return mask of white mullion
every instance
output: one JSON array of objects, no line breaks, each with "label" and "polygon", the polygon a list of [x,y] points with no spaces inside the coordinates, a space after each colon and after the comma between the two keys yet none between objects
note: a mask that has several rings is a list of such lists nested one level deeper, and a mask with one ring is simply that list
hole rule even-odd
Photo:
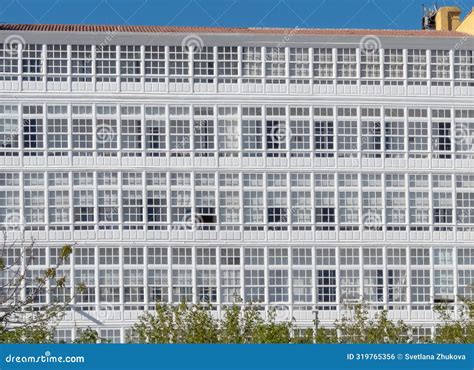
[{"label": "white mullion", "polygon": [[[142,147],[141,154],[143,158],[143,162],[147,162],[147,151],[146,130],[146,114],[145,116],[146,105],[142,104],[140,105],[141,113],[140,117],[141,121],[141,128],[142,132],[141,137],[141,143]],[[145,180],[146,182],[146,177]]]},{"label": "white mullion", "polygon": [[426,62],[427,60],[426,67],[427,67],[426,80],[428,91],[428,96],[430,96],[432,95],[431,86],[432,88],[431,69],[431,50],[429,49],[427,50],[426,51]]},{"label": "white mullion", "polygon": [[[170,125],[170,108],[169,104],[164,105],[165,111],[165,118],[164,116],[165,124],[165,151],[166,156],[165,158],[167,167],[168,167],[170,166],[171,150]],[[169,177],[168,180],[169,182]]]},{"label": "white mullion", "polygon": [[359,47],[360,48],[355,48],[356,56],[356,66],[357,64],[356,73],[356,81],[357,91],[359,95],[361,91],[361,48]]},{"label": "white mullion", "polygon": [[48,88],[47,90],[47,44],[42,44],[42,52],[41,56],[42,62],[42,69],[41,74],[43,85],[43,92],[47,92]]},{"label": "white mullion", "polygon": [[242,303],[244,304],[247,303],[245,297],[245,254],[245,250],[243,245],[242,244],[237,248],[239,249],[240,257],[240,283],[241,281],[240,287]]},{"label": "white mullion", "polygon": [[68,91],[71,92],[72,90],[72,48],[70,44],[68,44],[66,45],[67,49],[67,75]]},{"label": "white mullion", "polygon": [[164,76],[165,82],[164,81],[165,86],[165,91],[163,92],[168,93],[169,91],[170,76],[169,59],[169,46],[165,46],[164,54],[165,60],[165,78]]},{"label": "white mullion", "polygon": [[[117,114],[115,118],[116,120],[117,143],[117,158],[119,161],[119,163],[121,163],[124,156],[123,157],[122,144],[122,113],[121,108],[122,110],[122,104],[119,103],[115,105],[117,110]],[[115,119],[112,115],[111,120]]]},{"label": "white mullion", "polygon": [[119,289],[119,302],[120,307],[121,317],[124,317],[125,306],[125,293],[124,288],[125,290],[124,281],[124,245],[119,246],[119,280],[120,284]]},{"label": "white mullion", "polygon": [[284,47],[285,63],[285,79],[286,91],[287,95],[289,93],[290,79],[290,75],[289,58],[290,52],[289,47]]},{"label": "white mullion", "polygon": [[454,92],[455,84],[455,78],[454,65],[455,51],[454,49],[450,49],[449,52],[449,60],[450,76],[451,96],[455,96],[455,90]]},{"label": "white mullion", "polygon": [[[309,83],[310,93],[311,95],[314,94],[314,51],[313,47],[309,47],[308,50],[308,62],[309,74],[308,79],[309,77]],[[312,106],[311,109],[313,109]]]},{"label": "white mullion", "polygon": [[362,245],[360,245],[358,246],[360,262],[359,267],[359,275],[360,273],[359,286],[360,295],[363,299],[364,295],[364,260],[363,249]]},{"label": "white mullion", "polygon": [[[20,217],[19,219],[21,223],[20,228],[22,235],[25,231],[26,219],[24,209],[24,196],[25,190],[19,192],[19,209]],[[22,243],[21,246],[21,256],[24,258],[21,258],[21,264],[20,268],[21,274],[20,276],[26,276],[27,270],[29,267],[26,263],[28,257],[26,253],[28,246]],[[25,279],[21,279],[19,283],[20,287],[20,296],[23,301],[26,299],[26,277]],[[23,171],[19,173],[19,183],[21,188],[24,189],[24,173]]]},{"label": "white mullion", "polygon": [[237,48],[238,48],[238,76],[237,80],[238,86],[238,92],[241,93],[242,93],[242,89],[243,69],[243,47],[239,45]]},{"label": "white mullion", "polygon": [[290,105],[286,104],[288,105],[285,105],[285,138],[286,150],[285,154],[287,159],[286,161],[288,170],[290,169],[291,147],[291,137],[290,116]]},{"label": "white mullion", "polygon": [[339,317],[341,308],[340,305],[340,300],[341,296],[340,291],[340,262],[340,247],[335,247],[335,264],[336,262],[335,270],[336,290],[336,307],[338,315]]},{"label": "white mullion", "polygon": [[361,110],[361,106],[357,106],[356,109],[357,115],[356,119],[357,123],[357,144],[358,148],[357,153],[359,165],[359,168],[363,167],[362,166],[362,160],[363,156],[362,145],[363,141],[362,140],[362,123]]},{"label": "white mullion", "polygon": [[362,185],[362,173],[358,173],[357,175],[358,181],[358,190],[359,188],[358,195],[358,205],[359,203],[358,212],[359,216],[360,234],[360,238],[361,240],[363,236],[364,226],[364,215],[363,198],[364,188]]},{"label": "white mullion", "polygon": [[92,103],[92,115],[91,120],[92,118],[93,134],[92,138],[93,148],[93,163],[97,163],[98,155],[98,148],[97,143],[98,139],[97,134],[98,127],[97,126],[97,107],[96,103]]},{"label": "white mullion", "polygon": [[312,168],[314,168],[316,163],[315,150],[315,138],[314,117],[314,112],[315,106],[310,104],[309,109],[309,120],[310,138],[309,136],[310,142],[310,163]]},{"label": "white mullion", "polygon": [[142,93],[145,92],[145,47],[144,45],[140,45],[140,66],[140,71],[141,77],[140,75],[141,83],[141,91]]},{"label": "white mullion", "polygon": [[48,114],[47,110],[48,106],[45,102],[41,106],[43,110],[42,114],[37,117],[33,117],[35,118],[39,118],[42,120],[43,124],[43,131],[42,135],[43,139],[43,148],[38,148],[43,151],[45,156],[45,163],[48,163],[49,153],[49,147],[47,139],[48,118]]},{"label": "white mullion", "polygon": [[319,304],[318,295],[318,294],[317,271],[319,266],[317,266],[316,261],[316,252],[317,246],[313,246],[315,247],[311,247],[312,255],[313,278],[313,287],[312,285],[313,297],[314,309],[317,310],[319,309],[318,304]]},{"label": "white mullion", "polygon": [[218,317],[220,318],[222,305],[221,288],[221,249],[219,246],[215,246],[216,252],[216,288],[217,292],[216,293],[216,301],[215,305],[217,306]]},{"label": "white mullion", "polygon": [[17,55],[16,55],[18,66],[18,72],[17,70],[18,77],[19,91],[22,92],[23,90],[23,62],[22,58],[24,46],[22,42],[21,42],[17,44]]},{"label": "white mullion", "polygon": [[383,301],[384,309],[388,311],[389,302],[388,295],[388,287],[389,289],[388,282],[388,275],[387,246],[383,246],[382,249],[383,270]]},{"label": "white mullion", "polygon": [[406,276],[407,295],[408,315],[408,320],[411,320],[412,309],[413,307],[411,292],[411,257],[410,253],[411,251],[410,246],[409,246],[404,247],[404,248],[406,252],[406,262],[405,267],[407,271]]},{"label": "white mullion", "polygon": [[[387,152],[386,147],[386,131],[385,106],[381,104],[380,109],[379,124],[380,128],[380,132],[381,148],[380,153],[381,151],[381,159],[383,164],[383,168],[385,171],[386,156]],[[376,118],[375,122],[375,124],[377,120]]]},{"label": "white mullion", "polygon": [[434,306],[435,290],[434,279],[435,279],[434,258],[434,249],[433,245],[429,245],[429,258],[430,266],[429,264],[430,274],[430,305]]},{"label": "white mullion", "polygon": [[168,245],[168,246],[165,247],[167,251],[168,258],[167,259],[167,268],[168,288],[168,303],[172,304],[173,302],[172,297],[173,283],[172,278],[173,280],[172,273],[173,268],[172,257],[173,259],[172,252],[172,247]]},{"label": "white mullion", "polygon": [[[238,118],[237,116],[238,132],[238,139],[239,141],[238,156],[239,159],[238,164],[240,168],[242,166],[243,158],[243,132],[242,127],[243,123],[242,114],[242,104],[238,104],[237,109]],[[242,176],[239,176],[240,181],[243,185],[242,180]],[[240,222],[243,223],[243,217]],[[242,190],[242,186],[240,187]]]},{"label": "white mullion", "polygon": [[[45,206],[44,209],[43,214],[45,218],[45,224],[46,237],[48,241],[49,239],[50,231],[49,214],[49,201],[48,180],[48,172],[44,170],[43,174],[44,178],[43,193],[44,191],[43,197]],[[49,249],[47,246],[46,248],[47,252]]]},{"label": "white mullion", "polygon": [[142,269],[143,267],[143,275],[144,297],[144,311],[148,311],[150,302],[149,301],[149,290],[148,273],[149,269],[148,256],[148,251],[149,247],[144,245],[143,250],[143,257],[144,259]]},{"label": "white mullion", "polygon": [[[93,184],[92,188],[94,199],[93,205],[94,211],[94,226],[93,224],[94,232],[94,239],[96,239],[100,228],[99,206],[99,202],[98,193],[99,195],[97,176],[97,171],[93,171]],[[90,186],[87,186],[83,189],[87,191],[90,190]]]},{"label": "white mullion", "polygon": [[333,174],[334,178],[334,200],[335,216],[334,214],[335,220],[336,240],[337,241],[339,241],[340,226],[339,205],[339,172],[336,172]]},{"label": "white mullion", "polygon": [[385,55],[385,50],[384,48],[380,48],[378,49],[379,53],[379,62],[380,74],[379,78],[381,86],[381,90],[383,94],[385,83],[384,63]]},{"label": "white mullion", "polygon": [[116,52],[116,58],[115,62],[116,68],[116,81],[117,87],[116,92],[121,92],[121,70],[120,65],[121,57],[120,52],[121,54],[121,46],[119,45],[115,45],[115,48],[113,48]]},{"label": "white mullion", "polygon": [[[268,221],[268,197],[267,180],[268,174],[266,171],[263,175],[263,189],[263,193],[264,223],[264,229],[265,241],[268,241],[269,224]],[[264,136],[264,153],[263,153],[265,161],[267,160],[267,146],[266,123],[266,106],[262,106],[262,120]]]},{"label": "white mullion", "polygon": [[[171,206],[172,198],[171,177],[171,172],[168,171],[166,174],[167,181],[166,190],[168,202],[167,203],[167,230],[169,234],[170,232],[170,238],[172,238],[173,237],[172,233],[174,228],[174,222],[172,218],[172,210]],[[171,254],[170,255],[170,259],[172,258]],[[170,249],[170,254],[172,251]],[[147,189],[148,191],[148,187],[147,185]]]},{"label": "white mullion", "polygon": [[404,139],[404,153],[405,165],[405,169],[409,169],[408,165],[410,156],[409,143],[409,126],[408,107],[404,107],[403,109],[404,115],[404,120],[403,118],[404,124],[404,130],[403,132],[404,136],[403,141]]},{"label": "white mullion", "polygon": [[97,90],[97,82],[96,55],[96,45],[92,45],[91,48],[91,70],[92,76],[91,80],[93,87],[93,92],[96,92]]},{"label": "white mullion", "polygon": [[382,197],[382,216],[381,223],[383,235],[383,240],[386,241],[387,239],[387,234],[388,230],[387,223],[388,225],[387,218],[387,201],[386,178],[387,174],[385,173],[380,174],[380,175],[382,179],[381,193]]},{"label": "white mullion", "polygon": [[269,270],[269,255],[268,251],[269,249],[268,245],[263,247],[264,255],[264,293],[265,297],[264,302],[265,311],[267,314],[270,305],[270,301],[269,296],[270,298],[269,289],[270,291]]},{"label": "white mullion", "polygon": [[403,56],[403,81],[404,85],[405,95],[408,95],[408,49],[404,48],[402,52]]},{"label": "white mullion", "polygon": [[455,311],[456,313],[459,309],[459,305],[458,307],[459,301],[460,301],[458,292],[459,288],[459,283],[458,279],[459,275],[458,256],[458,249],[455,245],[452,249],[453,253],[452,258],[453,273],[454,295]]},{"label": "white mullion", "polygon": [[[213,116],[212,116],[214,127],[214,135],[213,133],[214,141],[214,149],[212,149],[212,153],[214,154],[216,163],[218,164],[219,160],[219,137],[218,133],[219,129],[219,120],[218,113],[219,105],[215,104],[213,106],[212,104],[213,110]],[[215,180],[218,181],[218,179]]]},{"label": "white mullion", "polygon": [[187,78],[189,83],[191,87],[191,91],[194,92],[194,51],[199,52],[199,47],[193,46],[185,47],[187,46],[183,47],[184,50],[188,49],[188,74]]},{"label": "white mullion", "polygon": [[[93,246],[94,256],[94,279],[95,279],[94,283],[95,293],[95,303],[97,318],[98,316],[101,320],[102,319],[101,312],[100,289],[100,285],[99,280],[100,276],[99,271],[99,247],[96,245]],[[105,307],[106,319],[108,319],[107,314],[109,307],[107,306]]]},{"label": "white mullion", "polygon": [[310,179],[311,183],[310,187],[311,193],[310,191],[311,201],[311,224],[312,238],[314,241],[315,237],[316,229],[315,223],[316,225],[315,205],[315,191],[316,193],[315,186],[315,173],[311,171],[310,175]]},{"label": "white mullion", "polygon": [[74,165],[73,160],[74,156],[73,155],[73,130],[72,119],[73,121],[72,114],[72,104],[68,103],[70,104],[67,104],[67,127],[68,147],[67,151],[68,153],[68,160],[71,166],[73,166]]},{"label": "white mullion", "polygon": [[218,49],[217,45],[212,47],[213,51],[213,55],[214,71],[213,79],[214,83],[214,91],[217,92],[218,92],[219,81],[218,68]]},{"label": "white mullion", "polygon": [[[144,235],[145,239],[148,232],[148,216],[147,212],[148,202],[148,194],[147,173],[146,171],[142,173],[142,184],[140,189],[142,192],[144,201],[141,208],[142,209],[143,219]],[[169,204],[169,202],[170,198],[168,194],[166,198]],[[168,216],[169,218],[169,213]]]},{"label": "white mullion", "polygon": [[294,302],[293,295],[293,248],[291,245],[287,247],[288,249],[288,294],[289,310],[290,318],[293,317]]},{"label": "white mullion", "polygon": [[123,198],[124,200],[123,191],[124,193],[123,184],[123,172],[118,170],[117,175],[117,180],[118,184],[117,191],[118,196],[117,203],[118,218],[119,226],[120,240],[124,242],[124,228],[123,207]]}]

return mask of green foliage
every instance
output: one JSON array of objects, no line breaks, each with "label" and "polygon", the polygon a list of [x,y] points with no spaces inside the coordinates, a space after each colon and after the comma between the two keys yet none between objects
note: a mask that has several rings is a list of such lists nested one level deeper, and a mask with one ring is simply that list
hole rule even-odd
[{"label": "green foliage", "polygon": [[[402,321],[395,322],[389,319],[387,311],[382,311],[371,318],[367,305],[359,304],[348,307],[344,316],[330,327],[321,327],[316,319],[312,328],[301,329],[296,327],[294,319],[278,320],[276,309],[264,310],[257,305],[250,304],[246,305],[236,304],[224,307],[222,317],[218,318],[216,308],[211,305],[191,305],[183,303],[179,305],[157,304],[155,310],[142,315],[132,329],[127,341],[142,343],[225,343],[233,344],[282,343],[362,343],[370,344],[385,343],[413,343],[412,328]],[[21,293],[25,286],[26,278],[33,256],[32,250],[34,243],[22,247],[22,255],[13,266],[6,266],[4,257],[10,248],[17,247],[14,243],[8,246],[4,240],[4,245],[0,247],[0,272],[9,269],[13,278],[1,288],[3,293],[0,297],[0,305],[4,308],[0,314],[0,343],[54,343],[54,327],[61,321],[73,297],[69,297],[65,302],[55,302],[44,305],[37,311],[31,311],[31,303],[38,301],[40,295],[48,294],[51,288],[60,288],[66,286],[66,276],[58,277],[58,269],[69,259],[73,249],[73,245],[65,245],[61,250],[57,265],[48,267],[36,280],[36,286],[25,295]],[[428,340],[435,343],[474,343],[474,301],[460,298],[461,304],[456,313],[451,304],[441,304],[434,308],[441,323],[437,326],[434,337]],[[108,343],[94,329],[88,328],[81,331],[74,343]],[[79,283],[75,288],[76,294],[85,291],[85,284]]]},{"label": "green foliage", "polygon": [[89,327],[87,328],[79,331],[79,335],[76,338],[73,343],[78,344],[92,344],[109,343],[109,341],[100,337],[97,331]]},{"label": "green foliage", "polygon": [[[24,293],[24,289],[28,272],[35,259],[33,251],[35,247],[34,241],[26,243],[22,240],[9,243],[6,239],[6,234],[4,233],[3,242],[0,246],[0,270],[8,273],[9,279],[0,284],[1,293],[0,298],[0,304],[3,308],[0,314],[0,343],[49,343],[53,342],[54,327],[63,317],[72,297],[67,298],[64,302],[54,302],[47,304],[43,304],[39,310],[32,310],[31,304],[39,302],[42,295],[49,294],[52,288],[65,287],[66,277],[57,278],[57,271],[68,258],[72,252],[72,245],[67,245],[62,248],[58,263],[42,270],[40,275],[34,280],[34,287]],[[5,256],[9,256],[11,250],[20,250],[20,256],[7,266]]]},{"label": "green foliage", "polygon": [[[156,311],[144,314],[132,328],[132,335],[128,338],[128,342],[151,343],[227,343],[231,344],[284,343],[312,343],[323,344],[340,343],[363,344],[380,344],[413,343],[412,328],[401,320],[396,322],[389,319],[387,311],[382,311],[371,317],[367,305],[359,304],[348,307],[342,319],[335,322],[332,328],[320,327],[319,322],[314,322],[314,328],[299,329],[295,327],[294,320],[276,321],[276,310],[266,312],[256,305],[240,306],[236,304],[225,307],[223,317],[219,319],[212,315],[212,306],[188,305],[183,303],[178,306],[157,303]],[[466,314],[460,319],[456,321],[451,320],[448,309],[439,308],[437,312],[444,315],[443,324],[438,327],[434,343],[473,343],[474,327],[472,319],[474,315],[474,304],[466,303]]]},{"label": "green foliage", "polygon": [[401,343],[409,343],[409,326],[402,321],[394,322],[388,319],[387,311],[382,311],[376,315],[374,319],[369,317],[369,312],[366,306],[362,304],[358,304],[348,309],[353,309],[353,317],[344,317],[339,321],[336,322],[336,329],[340,343],[365,344],[390,343],[388,344]]},{"label": "green foliage", "polygon": [[238,344],[249,343],[292,343],[291,333],[293,322],[286,322],[280,323],[276,321],[276,311],[270,311],[265,320],[262,316],[262,311],[258,306],[250,305],[242,309],[237,304],[226,308],[222,319],[215,318],[211,306],[195,305],[188,305],[183,303],[177,306],[157,304],[155,313],[145,313],[133,327],[131,336],[126,339],[130,342],[147,343],[230,343]]},{"label": "green foliage", "polygon": [[443,322],[437,326],[434,338],[434,343],[447,344],[470,344],[474,343],[474,303],[473,301],[460,298],[461,302],[461,306],[458,308],[457,317],[453,309],[447,304],[440,304],[435,307],[435,311]]},{"label": "green foliage", "polygon": [[0,330],[0,343],[7,344],[19,343],[24,344],[43,344],[54,343],[54,335],[53,330],[46,325],[42,324],[31,326],[23,326],[15,328],[8,330]]}]

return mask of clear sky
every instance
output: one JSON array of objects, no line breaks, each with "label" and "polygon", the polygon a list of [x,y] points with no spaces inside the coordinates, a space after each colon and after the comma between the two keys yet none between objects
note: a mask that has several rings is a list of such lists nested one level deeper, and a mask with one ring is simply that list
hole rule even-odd
[{"label": "clear sky", "polygon": [[[435,0],[0,0],[0,23],[52,23],[146,25],[174,25],[260,27],[339,28],[416,29],[420,29],[422,4],[432,5]],[[474,0],[439,0],[437,5],[458,5],[465,13],[474,6]]]}]

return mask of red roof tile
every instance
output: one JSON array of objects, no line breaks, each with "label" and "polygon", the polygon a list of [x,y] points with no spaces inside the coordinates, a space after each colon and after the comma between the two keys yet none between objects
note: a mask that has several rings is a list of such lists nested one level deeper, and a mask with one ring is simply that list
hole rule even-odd
[{"label": "red roof tile", "polygon": [[418,37],[458,37],[468,35],[463,33],[452,31],[399,30],[340,29],[273,28],[235,28],[213,27],[197,27],[191,26],[187,27],[165,26],[141,26],[99,25],[49,24],[0,24],[0,31],[28,31],[51,32],[113,32],[136,33],[204,33],[217,34],[221,33],[232,34],[278,34],[285,35],[289,34],[296,35],[361,36],[369,35],[384,36],[405,37],[409,36]]}]

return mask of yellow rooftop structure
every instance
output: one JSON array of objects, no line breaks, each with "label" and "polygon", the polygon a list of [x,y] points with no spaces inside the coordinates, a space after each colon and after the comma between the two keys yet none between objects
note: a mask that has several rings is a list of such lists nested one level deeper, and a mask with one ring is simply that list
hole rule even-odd
[{"label": "yellow rooftop structure", "polygon": [[432,21],[435,23],[433,28],[437,31],[455,31],[469,34],[474,36],[474,9],[463,19],[461,19],[461,15],[462,11],[459,7],[455,6],[446,6],[435,10],[432,15]]}]

